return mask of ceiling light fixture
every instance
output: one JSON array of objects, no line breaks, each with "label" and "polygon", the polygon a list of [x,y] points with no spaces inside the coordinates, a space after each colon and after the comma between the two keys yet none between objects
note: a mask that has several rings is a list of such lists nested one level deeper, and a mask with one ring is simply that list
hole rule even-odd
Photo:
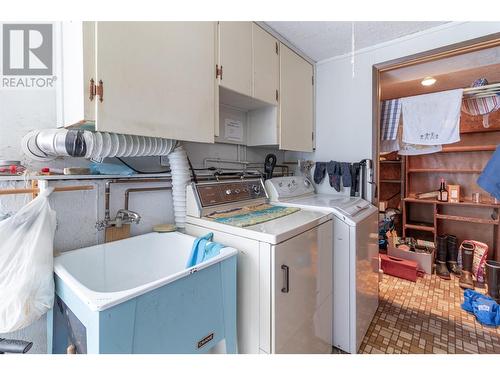
[{"label": "ceiling light fixture", "polygon": [[424,78],[421,82],[422,85],[425,86],[430,86],[436,83],[436,79],[432,77],[429,76],[429,77]]}]

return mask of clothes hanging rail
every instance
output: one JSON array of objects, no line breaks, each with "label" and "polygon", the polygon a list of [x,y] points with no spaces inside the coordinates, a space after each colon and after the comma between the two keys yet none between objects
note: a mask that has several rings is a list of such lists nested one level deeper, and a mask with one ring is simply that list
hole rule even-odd
[{"label": "clothes hanging rail", "polygon": [[496,95],[500,95],[500,83],[497,83],[493,84],[485,85],[483,86],[466,88],[463,90],[463,94],[464,98],[468,98],[475,97],[473,98],[487,97]]},{"label": "clothes hanging rail", "polygon": [[[24,194],[36,194],[40,193],[40,188],[22,188],[4,189],[0,189],[0,195]],[[81,191],[84,190],[93,190],[95,186],[89,185],[82,185],[80,186],[71,186],[55,187],[53,192]]]}]

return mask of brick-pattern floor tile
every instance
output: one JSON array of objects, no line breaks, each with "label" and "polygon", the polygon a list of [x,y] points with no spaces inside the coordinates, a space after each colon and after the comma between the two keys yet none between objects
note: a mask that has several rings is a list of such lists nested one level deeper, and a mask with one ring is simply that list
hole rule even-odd
[{"label": "brick-pattern floor tile", "polygon": [[[415,282],[408,281],[387,275],[383,275],[379,295],[380,301],[378,310],[362,342],[359,353],[379,353],[394,354],[409,353],[444,354],[491,353],[500,354],[500,327],[496,328],[482,326],[474,317],[459,307],[463,300],[463,291],[458,284],[458,278],[454,277],[450,280],[443,280],[435,275],[426,275]],[[484,294],[484,289],[476,289]]]}]

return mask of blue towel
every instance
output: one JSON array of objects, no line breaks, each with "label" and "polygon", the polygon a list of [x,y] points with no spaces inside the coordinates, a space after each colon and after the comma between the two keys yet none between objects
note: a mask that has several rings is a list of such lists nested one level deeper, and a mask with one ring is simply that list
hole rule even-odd
[{"label": "blue towel", "polygon": [[500,200],[500,146],[497,146],[496,150],[487,164],[482,173],[477,180],[477,184],[483,188],[486,191],[496,198]]},{"label": "blue towel", "polygon": [[213,233],[211,232],[203,236],[199,237],[194,241],[191,253],[187,263],[186,269],[203,262],[220,254],[220,250],[225,247],[224,245],[217,243],[211,241],[213,237]]},{"label": "blue towel", "polygon": [[500,325],[500,305],[498,304],[491,298],[475,291],[471,289],[464,290],[464,303],[460,306],[466,311],[472,313],[476,316],[477,320],[482,324],[495,327]]}]

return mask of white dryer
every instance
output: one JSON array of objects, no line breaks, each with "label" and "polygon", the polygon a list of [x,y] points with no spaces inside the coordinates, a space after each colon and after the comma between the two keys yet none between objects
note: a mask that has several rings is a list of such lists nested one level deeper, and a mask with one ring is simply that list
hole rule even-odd
[{"label": "white dryer", "polygon": [[308,209],[320,210],[333,213],[333,309],[333,346],[350,353],[357,353],[368,328],[378,307],[378,209],[362,198],[331,194],[315,194],[313,185],[308,179],[302,176],[274,178],[266,181],[266,188],[272,202]]},{"label": "white dryer", "polygon": [[331,213],[306,209],[295,210],[281,205],[269,205],[267,194],[262,181],[256,179],[198,183],[188,186],[186,230],[188,234],[198,236],[213,232],[215,241],[238,249],[238,349],[240,353],[331,353],[332,315],[332,259],[331,248],[332,234]]}]

